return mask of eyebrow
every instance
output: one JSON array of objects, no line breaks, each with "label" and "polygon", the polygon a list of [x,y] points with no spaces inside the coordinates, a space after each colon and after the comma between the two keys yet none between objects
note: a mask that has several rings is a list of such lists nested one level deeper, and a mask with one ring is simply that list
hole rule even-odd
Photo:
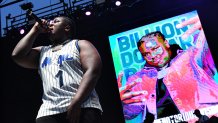
[{"label": "eyebrow", "polygon": [[61,20],[60,17],[57,17],[52,20]]},{"label": "eyebrow", "polygon": [[54,20],[59,20],[59,18],[55,18]]}]

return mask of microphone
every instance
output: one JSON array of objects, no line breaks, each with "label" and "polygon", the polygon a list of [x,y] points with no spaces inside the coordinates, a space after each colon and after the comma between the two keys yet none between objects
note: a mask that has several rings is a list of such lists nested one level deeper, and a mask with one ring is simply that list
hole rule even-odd
[{"label": "microphone", "polygon": [[45,25],[42,24],[42,20],[30,10],[27,11],[27,12],[29,16],[33,18],[35,21],[39,23],[39,25],[45,29],[48,29],[49,23],[49,22]]}]

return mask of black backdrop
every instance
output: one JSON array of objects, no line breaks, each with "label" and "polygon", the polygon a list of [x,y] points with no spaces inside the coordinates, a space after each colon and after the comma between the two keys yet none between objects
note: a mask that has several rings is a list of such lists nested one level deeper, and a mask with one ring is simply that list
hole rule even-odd
[{"label": "black backdrop", "polygon": [[[95,17],[91,17],[88,19],[81,20],[77,22],[78,28],[78,38],[90,40],[97,48],[101,56],[103,64],[103,68],[101,77],[97,85],[96,89],[99,95],[104,112],[103,113],[103,119],[104,123],[124,123],[121,103],[119,99],[119,93],[116,80],[112,57],[109,44],[108,36],[113,34],[144,25],[157,21],[181,14],[194,10],[197,10],[199,15],[213,56],[215,60],[216,65],[218,65],[218,57],[216,53],[217,52],[218,36],[217,32],[218,26],[218,0],[152,0],[153,1],[143,0],[130,7],[126,6],[112,11],[105,10],[101,16]],[[17,65],[11,60],[10,55],[14,47],[21,37],[15,37],[12,36],[1,38],[0,45],[0,70],[1,84],[0,88],[1,108],[0,123],[34,123],[35,118],[41,102],[42,89],[41,80],[36,70],[31,70],[22,68]],[[46,44],[45,38],[42,36],[37,39],[36,45]]]}]

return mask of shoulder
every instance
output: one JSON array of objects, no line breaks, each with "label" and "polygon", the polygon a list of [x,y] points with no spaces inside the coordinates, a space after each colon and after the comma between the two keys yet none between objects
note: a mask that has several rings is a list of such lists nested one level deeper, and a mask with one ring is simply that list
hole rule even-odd
[{"label": "shoulder", "polygon": [[87,40],[78,40],[78,46],[79,46],[81,50],[86,49],[86,50],[89,49],[95,49],[94,45],[89,41]]},{"label": "shoulder", "polygon": [[208,119],[210,118],[206,115],[202,115],[206,118]]},{"label": "shoulder", "polygon": [[202,115],[201,120],[202,121],[210,120],[209,119],[209,117],[205,115]]},{"label": "shoulder", "polygon": [[80,46],[86,45],[90,45],[92,43],[90,41],[86,40],[78,40],[79,47]]}]

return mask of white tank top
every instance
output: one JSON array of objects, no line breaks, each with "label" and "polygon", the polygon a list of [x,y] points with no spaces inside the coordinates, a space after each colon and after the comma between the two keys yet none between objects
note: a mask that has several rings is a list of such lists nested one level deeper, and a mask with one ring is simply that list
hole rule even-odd
[{"label": "white tank top", "polygon": [[[46,46],[42,48],[40,56],[39,73],[42,79],[43,85],[43,95],[42,100],[43,102],[38,112],[37,118],[44,116],[56,114],[60,113],[65,112],[67,111],[67,107],[70,105],[71,101],[76,93],[81,81],[83,74],[82,68],[81,67],[80,56],[79,51],[78,40],[73,40],[69,42],[63,45],[63,46],[60,50],[53,52],[51,46]],[[100,105],[98,96],[95,90],[93,90],[91,94],[87,100],[82,104],[82,107],[91,107],[100,109],[102,111],[101,105]]]}]

